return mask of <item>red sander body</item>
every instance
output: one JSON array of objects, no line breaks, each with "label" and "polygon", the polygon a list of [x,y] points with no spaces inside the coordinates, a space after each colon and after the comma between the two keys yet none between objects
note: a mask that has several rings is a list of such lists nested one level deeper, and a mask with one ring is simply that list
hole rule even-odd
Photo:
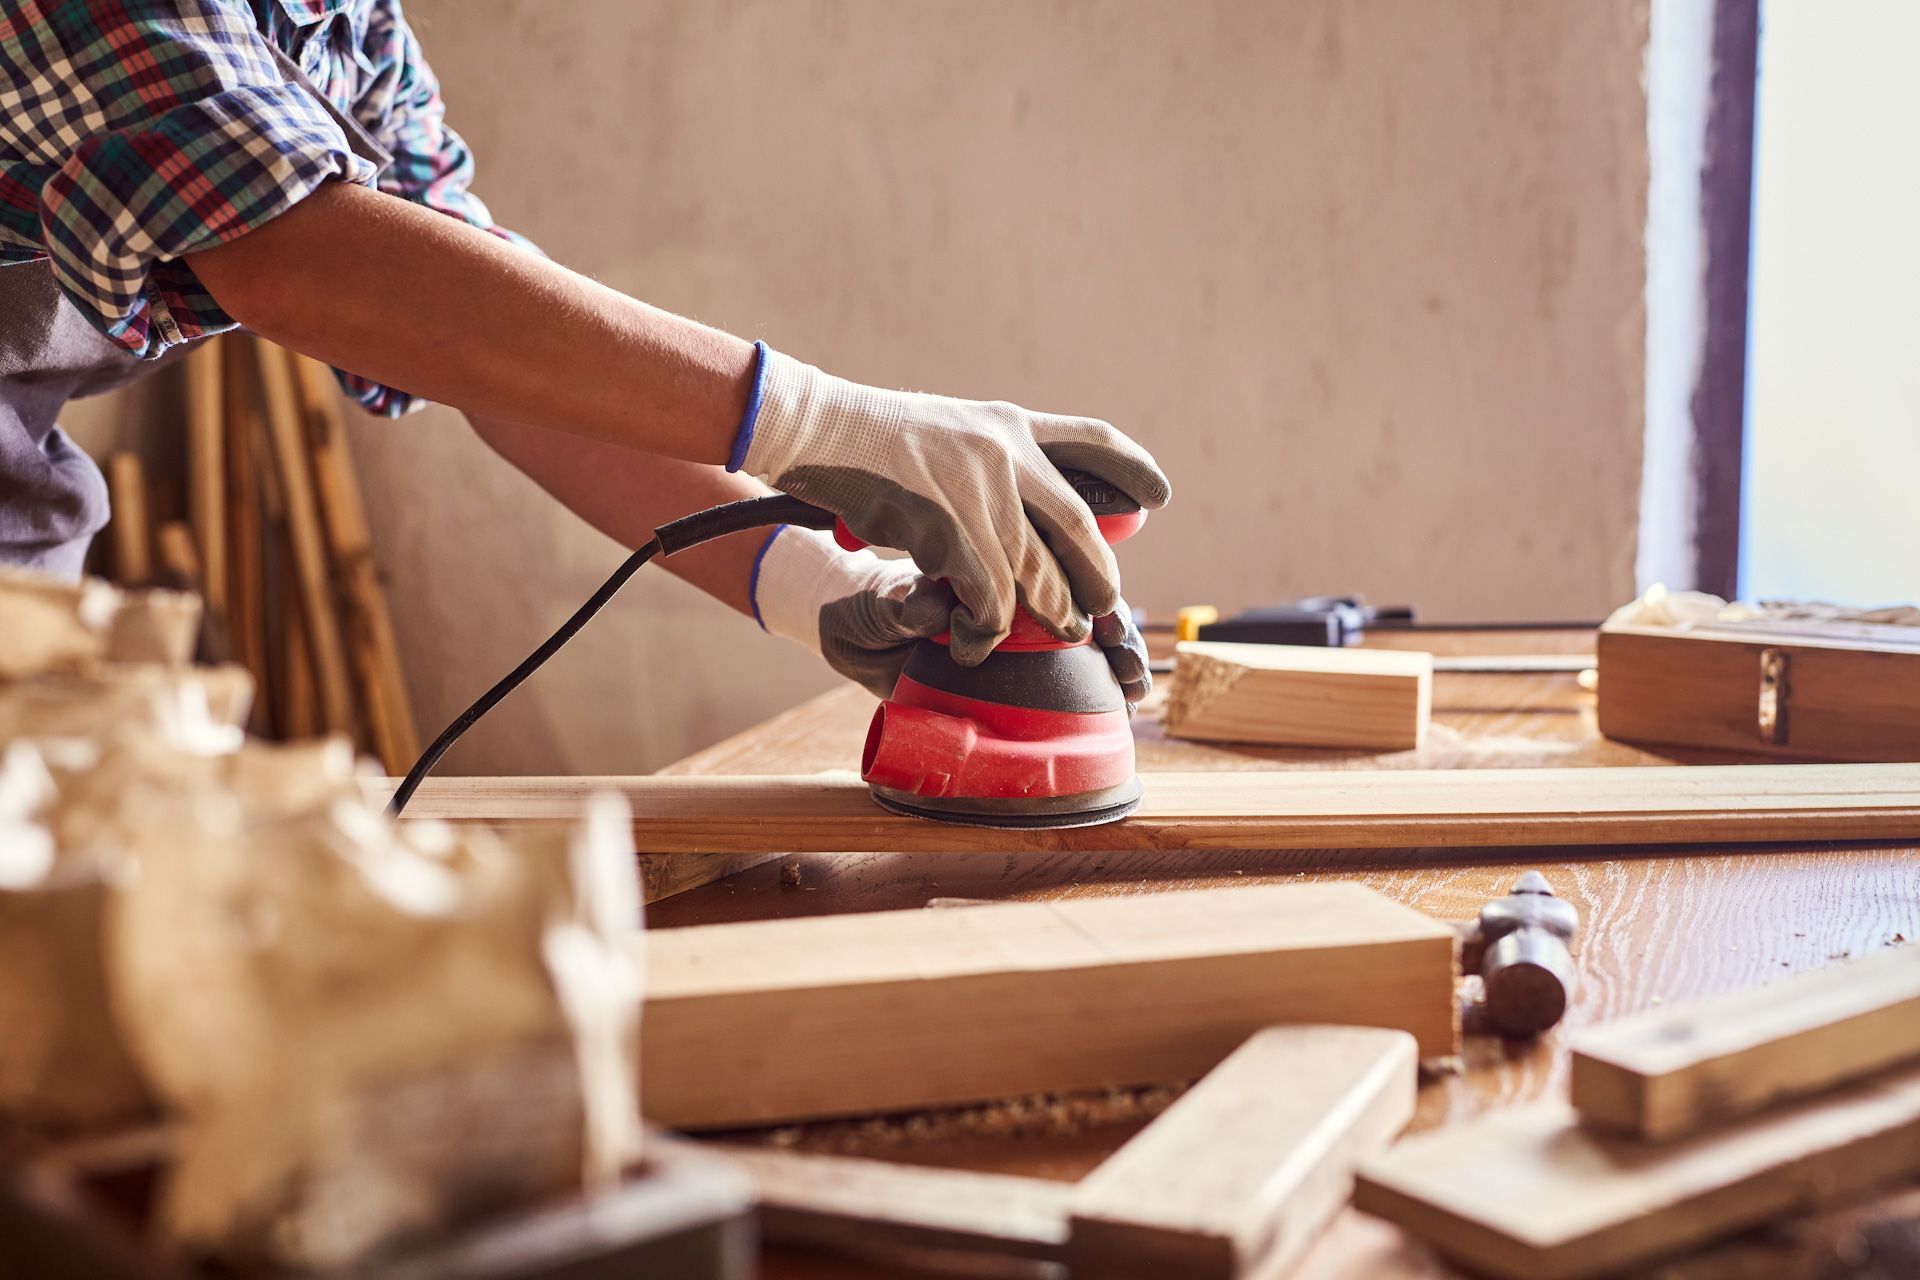
[{"label": "red sander body", "polygon": [[[920,643],[870,724],[862,757],[862,776],[877,803],[896,812],[962,824],[1022,828],[1056,828],[1097,825],[1123,817],[1137,806],[1141,794],[1129,710],[1102,649],[1089,638],[1073,644],[1056,639],[1021,607],[1008,637],[979,665],[968,669],[952,659],[946,633]],[[1067,478],[1089,507],[1108,543],[1116,544],[1141,528],[1146,512],[1120,491],[1085,473],[1067,472]],[[842,544],[859,545],[840,530]]]}]

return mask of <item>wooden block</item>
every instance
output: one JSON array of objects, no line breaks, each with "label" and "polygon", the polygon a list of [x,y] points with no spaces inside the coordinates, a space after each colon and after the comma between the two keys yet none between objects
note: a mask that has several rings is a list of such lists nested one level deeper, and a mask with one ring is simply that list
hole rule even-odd
[{"label": "wooden block", "polygon": [[1061,1261],[1065,1255],[1072,1184],[1038,1178],[908,1165],[879,1160],[792,1152],[764,1146],[719,1143],[711,1147],[739,1165],[753,1180],[759,1201],[761,1229],[767,1240],[891,1258],[910,1252],[984,1254],[1041,1261]]},{"label": "wooden block", "polygon": [[1172,688],[1162,716],[1163,729],[1171,736],[1196,740],[1396,750],[1419,747],[1430,719],[1433,656],[1423,652],[1190,641],[1179,643]]},{"label": "wooden block", "polygon": [[1028,1093],[1193,1079],[1210,1069],[1257,1029],[1276,1022],[1329,1022],[1398,1028],[1414,1034],[1425,1056],[1451,1053],[1455,1042],[1452,929],[1357,884],[1328,883],[992,905],[953,911],[901,911],[648,931],[643,939],[647,992],[643,1020],[642,1107],[650,1119],[674,1127],[726,1127],[977,1101]]},{"label": "wooden block", "polygon": [[1740,751],[1762,756],[1861,761],[1908,761],[1920,758],[1920,627],[1898,626],[1823,629],[1808,623],[1808,634],[1782,624],[1763,629],[1717,624],[1683,631],[1666,628],[1607,628],[1598,633],[1598,725],[1606,736],[1628,741]]},{"label": "wooden block", "polygon": [[1413,1117],[1417,1085],[1417,1045],[1405,1032],[1350,1026],[1271,1027],[1256,1034],[1143,1131],[1078,1185],[1072,1197],[1068,1261],[1075,1274],[1109,1278],[1228,1280],[1250,1274],[1283,1275],[1351,1196],[1355,1166],[1385,1148]]},{"label": "wooden block", "polygon": [[1911,1060],[1920,1062],[1920,947],[1910,945],[1694,1004],[1657,1009],[1583,1030],[1572,1041],[1571,1099],[1586,1122],[1656,1140],[1670,1139],[1756,1111],[1780,1100],[1812,1093]]},{"label": "wooden block", "polygon": [[[1920,763],[1355,771],[1297,770],[1147,774],[1141,808],[1125,820],[1097,827],[1061,830],[967,828],[882,811],[853,775],[428,778],[408,806],[408,816],[509,826],[571,821],[588,795],[601,790],[622,793],[633,807],[635,848],[649,854],[731,854],[765,852],[892,852],[1390,848],[1920,839]],[[369,796],[384,804],[394,782],[370,780]]]},{"label": "wooden block", "polygon": [[[351,733],[355,722],[353,700],[311,467],[287,352],[269,343],[255,343],[267,411],[266,417],[285,515],[292,560],[305,627],[305,643],[311,662],[322,730]],[[216,567],[209,558],[205,568],[210,576]]]},{"label": "wooden block", "polygon": [[107,474],[111,511],[110,529],[114,575],[123,586],[145,586],[153,580],[153,536],[147,480],[143,464],[138,454],[118,452],[109,457]]},{"label": "wooden block", "polygon": [[1880,1184],[1920,1172],[1920,1068],[1907,1068],[1678,1141],[1655,1145],[1583,1128],[1571,1106],[1556,1102],[1513,1108],[1406,1139],[1360,1171],[1355,1204],[1409,1230],[1468,1268],[1518,1280],[1575,1280],[1639,1267],[1652,1259],[1784,1215],[1843,1201]]}]

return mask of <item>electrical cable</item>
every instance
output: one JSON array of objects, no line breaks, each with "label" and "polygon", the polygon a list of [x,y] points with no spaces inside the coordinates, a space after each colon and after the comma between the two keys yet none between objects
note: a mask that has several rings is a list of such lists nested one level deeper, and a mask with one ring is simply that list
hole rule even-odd
[{"label": "electrical cable", "polygon": [[639,569],[657,556],[666,556],[736,532],[785,523],[813,529],[833,529],[835,518],[831,513],[783,493],[733,502],[694,513],[658,527],[652,540],[629,555],[600,588],[532,653],[449,724],[424,751],[395,790],[386,813],[398,818],[423,780],[458,739],[568,643],[600,611]]}]

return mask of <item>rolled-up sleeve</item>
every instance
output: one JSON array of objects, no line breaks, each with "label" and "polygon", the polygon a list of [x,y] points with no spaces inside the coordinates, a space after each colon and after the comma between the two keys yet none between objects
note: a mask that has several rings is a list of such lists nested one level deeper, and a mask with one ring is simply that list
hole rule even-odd
[{"label": "rolled-up sleeve", "polygon": [[10,7],[0,22],[0,77],[4,77],[11,141],[10,190],[37,190],[41,240],[61,289],[96,327],[133,354],[150,358],[181,342],[235,326],[180,258],[195,249],[237,237],[279,215],[329,179],[372,183],[376,166],[354,153],[340,125],[308,91],[287,82],[244,7],[203,0],[71,2]]}]

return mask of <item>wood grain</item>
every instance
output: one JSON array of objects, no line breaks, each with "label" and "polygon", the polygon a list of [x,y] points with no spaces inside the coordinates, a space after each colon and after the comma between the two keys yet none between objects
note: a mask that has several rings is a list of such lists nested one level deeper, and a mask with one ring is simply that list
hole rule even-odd
[{"label": "wood grain", "polygon": [[1169,736],[1199,741],[1242,742],[1353,748],[1416,749],[1424,742],[1430,716],[1434,656],[1425,652],[1327,648],[1194,641],[1179,643],[1171,688],[1160,719]]},{"label": "wood grain", "polygon": [[1571,1280],[1615,1272],[1791,1212],[1837,1203],[1876,1186],[1920,1172],[1920,1068],[1909,1068],[1680,1141],[1658,1145],[1602,1135],[1581,1126],[1571,1106],[1548,1101],[1409,1139],[1360,1170],[1355,1205],[1416,1233],[1457,1261],[1486,1273],[1523,1280]]},{"label": "wood grain", "polygon": [[185,362],[188,514],[199,549],[206,609],[214,618],[224,620],[227,612],[227,552],[229,541],[225,483],[225,425],[222,409],[222,345],[218,342],[199,342]]},{"label": "wood grain", "polygon": [[1355,1166],[1384,1149],[1409,1121],[1415,1106],[1417,1045],[1406,1033],[1358,1027],[1286,1026],[1259,1031],[1073,1190],[1067,1259],[1075,1274],[1123,1280],[1228,1280],[1252,1274],[1283,1275],[1350,1197]]},{"label": "wood grain", "polygon": [[633,808],[635,848],[652,853],[893,852],[1371,848],[1887,839],[1920,839],[1920,764],[1508,770],[1150,774],[1136,814],[1106,826],[1053,831],[956,826],[896,815],[877,807],[856,777],[429,778],[408,807],[412,816],[503,825],[569,822],[588,795],[604,789],[622,794]]},{"label": "wood grain", "polygon": [[1906,946],[1701,1002],[1661,1009],[1586,1030],[1573,1039],[1570,1097],[1586,1123],[1664,1141],[1748,1114],[1780,1100],[1804,1095],[1920,1057],[1920,946]]},{"label": "wood grain", "polygon": [[659,1124],[709,1128],[890,1111],[1045,1091],[1182,1081],[1204,1074],[1258,1028],[1277,1022],[1330,1022],[1405,1029],[1429,1056],[1454,1050],[1453,931],[1353,884],[1321,884],[1218,893],[1152,894],[1054,904],[1001,904],[951,911],[909,911],[648,932],[644,937],[643,1111]]}]

